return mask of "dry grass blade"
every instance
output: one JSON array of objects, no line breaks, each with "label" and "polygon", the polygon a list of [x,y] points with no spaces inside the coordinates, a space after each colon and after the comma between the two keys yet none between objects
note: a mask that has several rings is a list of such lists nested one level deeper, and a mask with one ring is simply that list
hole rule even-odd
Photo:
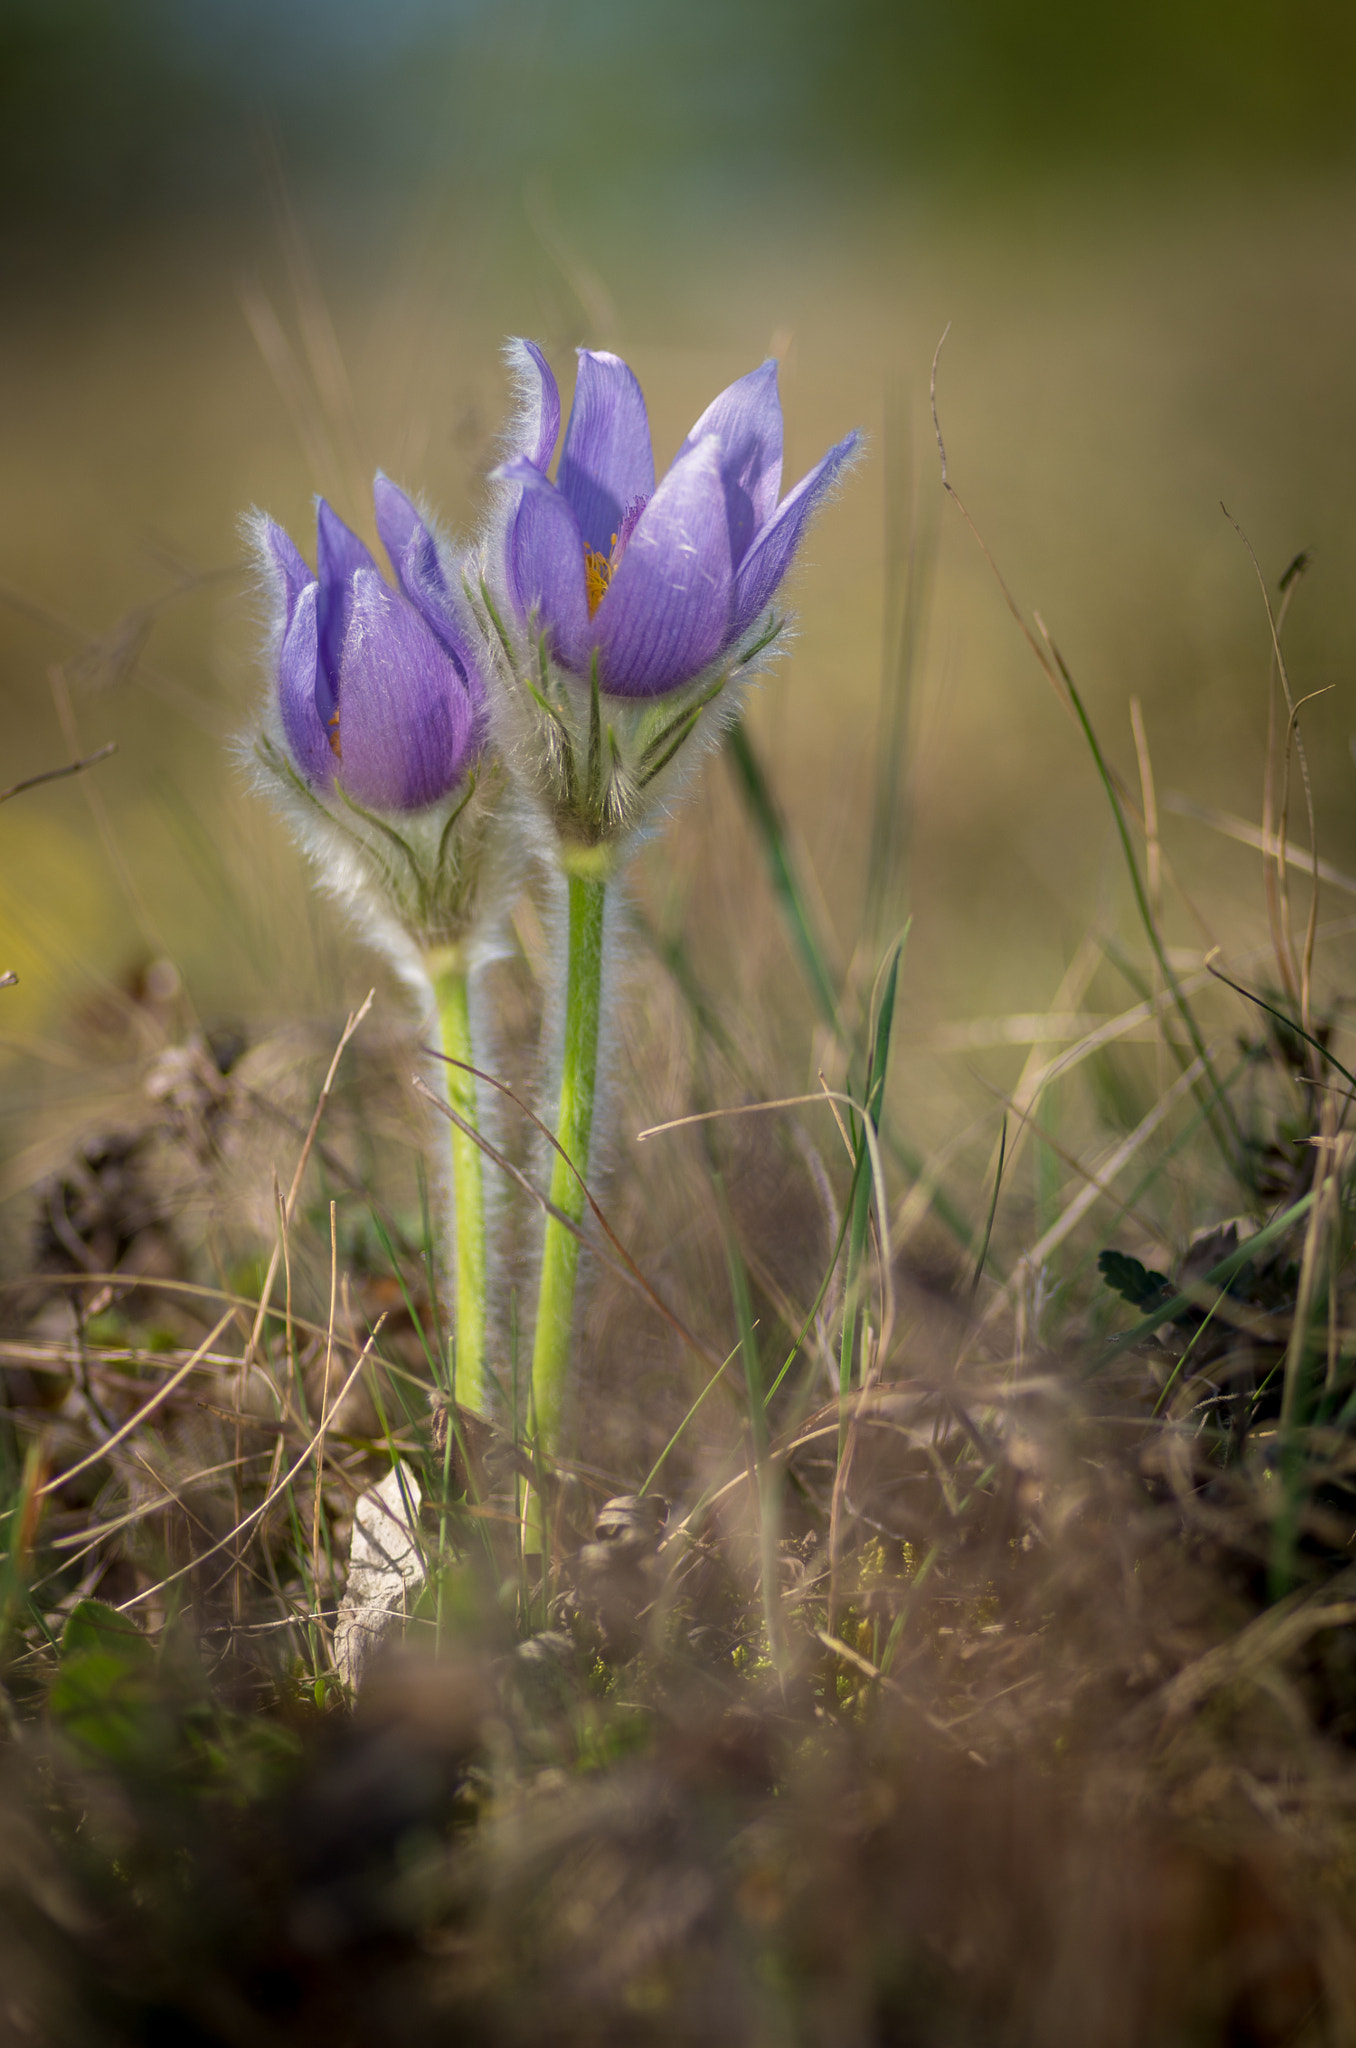
[{"label": "dry grass blade", "polygon": [[[1054,1072],[1039,1056],[1049,1040],[1033,1031],[1029,1052],[1012,1096],[1019,1111],[1019,1125],[1006,1144],[1006,1172],[1011,1176],[1021,1160],[1031,1128],[1026,1119]],[[1082,1001],[1104,953],[1095,932],[1085,933],[1055,992],[1050,1008],[1057,1013],[1072,1010]],[[1085,1044],[1115,1019],[1086,1020],[1077,1028],[1061,1035]],[[988,1166],[990,1175],[995,1173],[997,1146]]]},{"label": "dry grass blade", "polygon": [[[319,1425],[300,1455],[282,1478],[272,1480],[262,1501],[229,1532],[203,1552],[197,1554],[186,1564],[120,1604],[117,1611],[124,1614],[141,1603],[158,1595],[187,1574],[197,1570],[212,1557],[239,1544],[239,1539],[261,1519],[276,1499],[292,1485],[328,1432],[333,1416],[339,1409],[370,1357],[385,1320],[384,1315],[376,1323],[339,1391],[332,1408],[322,1415]],[[281,1462],[283,1440],[280,1436],[275,1457],[275,1471]]]},{"label": "dry grass blade", "polygon": [[[1040,1239],[1026,1252],[1000,1295],[1011,1295],[1022,1274],[1036,1272],[1065,1240],[1100,1198],[1118,1202],[1109,1185],[1123,1171],[1186,1095],[1204,1070],[1199,1060],[1183,1071],[1094,1175],[1086,1173],[1086,1183]],[[998,1304],[992,1302],[979,1323],[982,1328],[996,1312]]]},{"label": "dry grass blade", "polygon": [[[1312,1031],[1312,974],[1318,920],[1320,865],[1317,854],[1316,835],[1317,829],[1312,813],[1312,800],[1306,787],[1306,794],[1310,803],[1311,845],[1310,869],[1313,877],[1306,925],[1301,977],[1301,1017],[1307,1030]],[[1287,754],[1292,737],[1297,749],[1300,745],[1298,719],[1301,707],[1328,693],[1337,686],[1331,685],[1307,694],[1296,703],[1291,713],[1287,733]]]},{"label": "dry grass blade", "polygon": [[[337,1205],[332,1200],[330,1207],[331,1278],[321,1398],[321,1415],[328,1412],[329,1397],[334,1349],[334,1331],[338,1285]],[[320,1555],[320,1537],[324,1467],[324,1440],[318,1444],[316,1453],[312,1519],[312,1566],[317,1566]]]},{"label": "dry grass blade", "polygon": [[[1293,695],[1280,639],[1280,624],[1299,579],[1290,576],[1283,591],[1281,619],[1275,612],[1258,559],[1246,533],[1221,502],[1221,511],[1239,536],[1250,559],[1266,613],[1270,635],[1274,673],[1281,683],[1288,715],[1282,762],[1281,795],[1276,832],[1276,865],[1280,903],[1281,937],[1278,958],[1292,1000],[1297,1000],[1305,1030],[1311,1030],[1309,976],[1317,914],[1317,831],[1312,786],[1306,753],[1297,723],[1298,706]],[[1310,837],[1311,873],[1314,877],[1304,957],[1297,977],[1286,873],[1286,843],[1288,827],[1290,758],[1292,739],[1300,767]],[[1265,808],[1271,812],[1273,777],[1269,744]]]},{"label": "dry grass blade", "polygon": [[1356,1601],[1309,1596],[1293,1596],[1263,1613],[1227,1641],[1219,1643],[1175,1675],[1155,1696],[1152,1704],[1169,1718],[1179,1718],[1199,1706],[1213,1692],[1246,1679],[1268,1664],[1282,1661],[1321,1630],[1347,1628],[1356,1622]]},{"label": "dry grass blade", "polygon": [[[1093,1199],[1103,1198],[1151,1238],[1155,1235],[1153,1223],[1138,1213],[1132,1204],[1121,1200],[1107,1183],[1105,1168],[1099,1172],[1088,1166],[1042,1126],[1031,1111],[1021,1111],[1013,1100],[1001,1089],[980,1076],[980,1081],[1009,1114],[1020,1117],[1036,1137],[1073,1173],[1084,1182]],[[1197,1078],[1204,1069],[1203,1058],[1194,1063]]]},{"label": "dry grass blade", "polygon": [[846,1141],[847,1135],[840,1116],[840,1104],[858,1116],[869,1155],[875,1200],[875,1214],[880,1235],[876,1248],[885,1300],[882,1310],[881,1343],[886,1342],[894,1321],[894,1304],[887,1190],[879,1141],[870,1117],[852,1095],[826,1087],[822,1080],[819,1092],[750,1105],[738,1105],[693,1114],[638,1131],[637,1142],[687,1126],[817,1104],[829,1106]]},{"label": "dry grass blade", "polygon": [[1324,883],[1349,895],[1356,896],[1356,880],[1325,860],[1315,862],[1311,853],[1280,840],[1272,830],[1255,826],[1231,813],[1174,790],[1165,790],[1161,796],[1162,808],[1204,824],[1222,835],[1263,853],[1269,862],[1280,861],[1302,874],[1317,874]]},{"label": "dry grass blade", "polygon": [[307,1132],[288,1193],[279,1232],[270,1258],[243,1364],[251,1363],[257,1353],[263,1326],[269,1311],[272,1292],[282,1255],[282,1233],[294,1215],[301,1185],[338,1070],[343,1053],[372,1008],[376,991],[372,989],[356,1012],[349,1016],[335,1050]]},{"label": "dry grass blade", "polygon": [[213,1345],[235,1316],[235,1309],[228,1309],[204,1341],[182,1366],[160,1387],[142,1407],[89,1455],[38,1489],[40,1494],[46,1494],[65,1486],[71,1479],[100,1462],[119,1444],[135,1433],[149,1418],[208,1357]]}]

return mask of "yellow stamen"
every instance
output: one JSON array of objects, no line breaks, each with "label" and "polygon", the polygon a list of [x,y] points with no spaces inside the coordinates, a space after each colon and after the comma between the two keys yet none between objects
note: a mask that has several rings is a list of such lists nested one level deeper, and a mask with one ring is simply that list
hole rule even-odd
[{"label": "yellow stamen", "polygon": [[590,617],[595,614],[608,588],[617,564],[616,546],[617,538],[615,532],[611,538],[611,552],[607,557],[598,551],[585,547],[584,558],[588,609]]},{"label": "yellow stamen", "polygon": [[339,713],[338,708],[326,722],[327,728],[327,735],[331,749],[336,758],[342,762],[342,751],[339,726]]}]

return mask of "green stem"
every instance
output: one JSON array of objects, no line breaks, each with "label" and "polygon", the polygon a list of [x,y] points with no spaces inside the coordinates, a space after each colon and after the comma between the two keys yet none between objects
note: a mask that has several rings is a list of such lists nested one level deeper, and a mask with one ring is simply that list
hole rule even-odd
[{"label": "green stem", "polygon": [[[455,1304],[455,1355],[453,1395],[459,1405],[477,1415],[486,1415],[486,1345],[487,1261],[484,1181],[481,1149],[467,1130],[454,1123],[450,1127],[453,1205],[451,1233]],[[459,954],[430,957],[428,966],[438,1014],[443,1049],[451,1063],[445,1069],[447,1094],[451,1108],[473,1132],[479,1129],[476,1081],[465,1065],[476,1064],[471,1028],[468,976]]]},{"label": "green stem", "polygon": [[[564,1049],[555,1136],[562,1150],[554,1155],[549,1194],[552,1206],[577,1225],[583,1218],[595,1100],[607,876],[596,872],[568,875],[568,970]],[[532,1396],[538,1437],[547,1452],[558,1450],[570,1351],[576,1281],[580,1247],[577,1236],[553,1215],[545,1225],[532,1365]]]}]

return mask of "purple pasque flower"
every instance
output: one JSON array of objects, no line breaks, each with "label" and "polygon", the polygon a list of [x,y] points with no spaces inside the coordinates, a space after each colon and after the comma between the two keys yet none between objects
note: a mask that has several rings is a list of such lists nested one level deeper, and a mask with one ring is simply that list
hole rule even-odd
[{"label": "purple pasque flower", "polygon": [[396,591],[384,580],[369,552],[322,498],[317,505],[317,571],[314,575],[284,530],[264,517],[256,527],[256,543],[283,603],[276,664],[277,708],[288,751],[303,780],[319,795],[337,787],[356,803],[378,811],[414,812],[440,801],[461,781],[483,742],[485,696],[473,632],[445,579],[433,535],[408,497],[380,473],[373,487],[377,527],[399,583]]},{"label": "purple pasque flower", "polygon": [[769,604],[789,568],[809,520],[859,446],[855,431],[833,447],[779,504],[783,438],[776,363],[772,359],[726,388],[698,419],[662,480],[656,484],[645,400],[633,372],[615,355],[581,349],[573,404],[555,482],[546,475],[559,432],[560,402],[553,374],[535,343],[516,340],[509,350],[525,396],[512,455],[494,474],[517,490],[505,527],[503,569],[510,605],[522,623],[535,618],[559,664],[587,679],[596,656],[600,689],[615,697],[649,699],[680,688],[731,649]]}]

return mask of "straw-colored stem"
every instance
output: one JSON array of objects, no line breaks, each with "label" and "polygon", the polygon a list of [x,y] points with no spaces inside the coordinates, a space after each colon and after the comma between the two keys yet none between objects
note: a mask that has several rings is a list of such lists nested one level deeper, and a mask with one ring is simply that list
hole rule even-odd
[{"label": "straw-colored stem", "polygon": [[[583,1218],[595,1102],[607,878],[595,872],[568,876],[568,970],[564,1046],[555,1134],[561,1150],[554,1155],[549,1194],[552,1207],[576,1226]],[[569,1365],[580,1245],[576,1234],[555,1216],[548,1216],[545,1226],[532,1364],[532,1398],[537,1438],[548,1453],[558,1451]]]},{"label": "straw-colored stem", "polygon": [[471,1133],[479,1129],[476,1080],[467,1068],[476,1064],[471,1025],[468,976],[461,958],[441,956],[428,962],[443,1048],[447,1056],[446,1083],[449,1105],[469,1130],[450,1124],[452,1195],[451,1241],[455,1304],[454,1399],[477,1416],[486,1414],[486,1344],[487,1258],[484,1178],[481,1150]]}]

